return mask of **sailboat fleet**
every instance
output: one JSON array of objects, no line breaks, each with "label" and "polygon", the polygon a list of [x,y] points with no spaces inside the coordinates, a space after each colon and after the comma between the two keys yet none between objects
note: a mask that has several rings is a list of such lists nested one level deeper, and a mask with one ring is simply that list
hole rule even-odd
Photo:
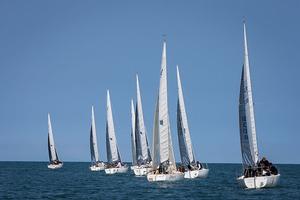
[{"label": "sailboat fleet", "polygon": [[[196,160],[195,154],[192,143],[192,138],[190,132],[179,70],[177,65],[177,86],[178,90],[177,111],[177,133],[181,162],[179,166],[176,165],[173,148],[168,107],[167,66],[166,42],[164,40],[163,45],[160,73],[160,78],[158,94],[155,107],[152,138],[152,152],[150,148],[144,118],[141,93],[138,75],[136,75],[136,103],[131,99],[131,141],[132,163],[131,169],[136,176],[146,176],[149,182],[164,181],[177,181],[185,178],[189,179],[198,178],[207,178],[209,171],[207,165]],[[243,166],[243,172],[241,176],[236,179],[242,187],[249,188],[275,187],[279,181],[280,175],[276,167],[264,157],[260,161],[257,143],[251,82],[246,31],[246,26],[244,21],[244,62],[243,66],[240,86],[239,109],[240,138]],[[120,152],[117,143],[110,96],[109,90],[107,90],[106,119],[106,144],[107,162],[100,161],[97,140],[94,107],[92,107],[90,139],[91,164],[90,171],[99,171],[104,170],[106,174],[126,173],[128,170],[128,166],[122,162]],[[50,162],[47,168],[54,169],[62,168],[63,164],[59,159],[55,146],[50,116],[48,113],[48,144],[49,158]]]}]

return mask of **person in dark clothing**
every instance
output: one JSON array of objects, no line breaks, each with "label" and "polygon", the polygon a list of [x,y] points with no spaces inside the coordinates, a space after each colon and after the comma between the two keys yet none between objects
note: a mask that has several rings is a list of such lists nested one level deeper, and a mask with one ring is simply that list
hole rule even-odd
[{"label": "person in dark clothing", "polygon": [[162,174],[163,170],[162,164],[160,164],[159,167],[158,172],[159,170],[159,174]]},{"label": "person in dark clothing", "polygon": [[198,169],[202,169],[202,164],[198,161],[196,162]]},{"label": "person in dark clothing", "polygon": [[270,168],[270,170],[271,174],[276,175],[278,174],[278,171],[276,167],[272,165]]}]

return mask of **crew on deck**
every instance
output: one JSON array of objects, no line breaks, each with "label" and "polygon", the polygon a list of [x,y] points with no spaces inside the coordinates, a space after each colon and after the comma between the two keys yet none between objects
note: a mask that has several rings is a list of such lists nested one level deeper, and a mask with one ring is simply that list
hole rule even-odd
[{"label": "crew on deck", "polygon": [[62,163],[62,162],[58,160],[55,160],[50,163],[56,165],[57,165],[61,163]]},{"label": "crew on deck", "polygon": [[278,173],[278,171],[276,167],[264,157],[257,163],[257,167],[253,168],[250,166],[244,170],[244,174],[245,178],[249,177],[260,176],[264,176],[277,175]]}]

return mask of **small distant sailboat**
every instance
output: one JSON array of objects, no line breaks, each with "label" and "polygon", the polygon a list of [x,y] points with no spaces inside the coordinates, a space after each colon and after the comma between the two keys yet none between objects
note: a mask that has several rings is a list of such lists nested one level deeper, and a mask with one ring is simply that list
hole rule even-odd
[{"label": "small distant sailboat", "polygon": [[257,145],[256,130],[255,125],[254,112],[251,83],[250,74],[248,53],[246,33],[246,26],[244,22],[244,63],[242,72],[240,88],[239,107],[239,116],[240,134],[241,150],[243,162],[244,174],[237,179],[239,183],[242,187],[250,188],[254,188],[273,187],[277,185],[279,181],[280,175],[275,167],[270,163],[264,157],[259,162],[259,154]]},{"label": "small distant sailboat", "polygon": [[168,110],[167,87],[167,78],[166,47],[166,43],[164,40],[163,47],[160,76],[160,83],[159,92],[156,104],[155,116],[154,117],[153,140],[153,150],[152,171],[147,174],[147,180],[151,182],[154,181],[173,181],[180,180],[184,178],[184,173],[177,171],[173,150],[171,135],[169,117]]},{"label": "small distant sailboat", "polygon": [[135,168],[137,164],[136,159],[136,147],[135,130],[135,112],[133,100],[131,98],[131,124],[132,122],[131,127],[131,139],[132,155],[132,163],[131,170],[135,170],[133,169]]},{"label": "small distant sailboat", "polygon": [[62,167],[63,166],[63,162],[59,161],[59,160],[56,149],[55,147],[53,134],[52,129],[50,114],[48,114],[48,147],[49,159],[50,163],[48,164],[48,168],[51,169],[57,169]]},{"label": "small distant sailboat", "polygon": [[140,90],[139,83],[138,75],[136,75],[137,97],[136,110],[134,119],[135,119],[134,129],[135,147],[136,152],[135,153],[136,159],[135,157],[136,164],[133,168],[135,175],[140,176],[146,175],[146,174],[152,170],[152,165],[151,161],[152,161],[149,147],[148,142],[146,130],[144,121],[142,105]]},{"label": "small distant sailboat", "polygon": [[99,161],[99,156],[97,142],[96,129],[94,113],[94,107],[92,107],[91,125],[90,134],[90,141],[91,159],[91,163],[90,170],[93,171],[97,171],[104,170],[105,168],[105,164],[101,161]]},{"label": "small distant sailboat", "polygon": [[205,168],[203,164],[202,164],[198,161],[196,162],[195,156],[193,150],[191,138],[189,129],[188,124],[187,117],[184,100],[179,71],[178,66],[177,67],[177,74],[178,92],[177,113],[177,124],[178,136],[180,151],[181,161],[185,171],[184,178],[198,178],[196,177],[204,178],[208,176],[209,169]]},{"label": "small distant sailboat", "polygon": [[106,131],[106,140],[107,158],[108,162],[106,166],[105,172],[106,174],[125,173],[127,172],[128,168],[126,165],[121,162],[121,159],[118,147],[116,138],[115,133],[113,118],[111,104],[109,90],[107,90],[107,112]]}]

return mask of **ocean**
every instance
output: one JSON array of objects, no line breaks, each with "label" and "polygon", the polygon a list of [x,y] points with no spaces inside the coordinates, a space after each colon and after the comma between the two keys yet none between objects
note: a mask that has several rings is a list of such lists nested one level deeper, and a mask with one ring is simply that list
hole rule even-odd
[{"label": "ocean", "polygon": [[300,199],[300,165],[276,165],[280,171],[281,177],[280,183],[276,188],[260,189],[243,189],[237,185],[236,178],[241,171],[241,164],[209,164],[210,172],[208,178],[204,179],[185,180],[176,182],[159,182],[149,183],[145,177],[135,177],[130,170],[125,174],[106,175],[104,171],[98,172],[90,172],[89,167],[90,163],[86,162],[65,162],[63,168],[56,170],[47,169],[47,162],[0,162],[0,199],[111,199],[153,199],[157,200],[162,199],[227,199],[249,199],[253,200],[260,199],[270,199],[274,200],[279,199]]}]

